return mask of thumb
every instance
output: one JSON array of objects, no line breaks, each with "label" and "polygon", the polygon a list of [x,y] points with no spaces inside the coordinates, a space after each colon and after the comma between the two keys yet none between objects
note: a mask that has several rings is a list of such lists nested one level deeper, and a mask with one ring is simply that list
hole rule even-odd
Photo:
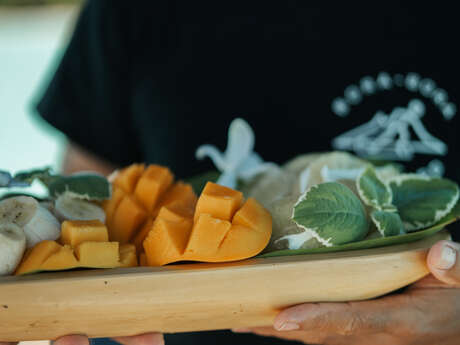
[{"label": "thumb", "polygon": [[433,246],[428,253],[427,262],[428,267],[432,274],[439,280],[449,285],[458,286],[460,287],[460,244],[451,241],[447,241],[440,241]]}]

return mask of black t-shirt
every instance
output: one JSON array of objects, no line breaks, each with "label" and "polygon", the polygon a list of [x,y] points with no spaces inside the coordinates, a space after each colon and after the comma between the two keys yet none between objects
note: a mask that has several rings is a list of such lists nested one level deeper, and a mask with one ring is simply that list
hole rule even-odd
[{"label": "black t-shirt", "polygon": [[[196,161],[194,152],[199,145],[209,142],[225,149],[228,126],[234,117],[243,117],[253,128],[256,135],[256,150],[265,160],[280,163],[301,153],[337,149],[376,159],[399,161],[413,171],[420,169],[432,174],[442,174],[460,181],[457,107],[460,102],[460,89],[457,84],[460,58],[457,47],[457,12],[445,4],[438,7],[395,1],[319,2],[284,0],[258,1],[181,1],[167,0],[130,2],[90,0],[83,9],[70,44],[54,77],[37,109],[44,118],[74,141],[113,163],[122,166],[138,161],[168,165],[179,179],[212,169],[210,161]],[[226,341],[242,343],[240,338],[233,336]],[[214,343],[225,344],[223,339],[211,338]],[[251,343],[269,341],[253,337]]]}]

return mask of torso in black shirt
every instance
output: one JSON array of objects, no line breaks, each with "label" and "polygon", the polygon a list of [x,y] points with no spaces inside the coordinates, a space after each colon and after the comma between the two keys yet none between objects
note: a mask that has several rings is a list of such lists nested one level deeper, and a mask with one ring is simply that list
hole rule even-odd
[{"label": "torso in black shirt", "polygon": [[[460,171],[457,161],[459,143],[457,139],[460,93],[457,83],[459,57],[455,48],[456,40],[454,9],[416,6],[394,1],[377,4],[373,2],[320,2],[279,0],[269,1],[151,1],[125,2],[96,0],[89,2],[83,11],[68,49],[56,74],[38,108],[43,117],[79,144],[118,165],[125,165],[137,160],[167,165],[181,178],[211,169],[210,161],[196,161],[194,152],[199,145],[209,142],[225,149],[228,126],[233,118],[241,117],[247,120],[256,133],[256,150],[266,160],[281,163],[300,153],[341,149],[378,159],[399,161],[412,170],[422,169],[433,174],[443,173],[459,181]],[[240,336],[231,336],[229,343],[242,343]],[[269,340],[253,337],[249,343],[262,343]],[[211,343],[226,343],[212,334]],[[195,341],[203,345],[204,334]]]}]

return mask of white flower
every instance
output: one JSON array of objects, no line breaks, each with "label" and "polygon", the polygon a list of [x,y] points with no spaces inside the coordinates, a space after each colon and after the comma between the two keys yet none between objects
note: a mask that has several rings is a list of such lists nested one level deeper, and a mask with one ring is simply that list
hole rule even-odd
[{"label": "white flower", "polygon": [[273,163],[267,163],[255,152],[253,152],[255,141],[255,136],[253,130],[246,121],[240,118],[236,118],[230,125],[228,132],[228,141],[226,151],[222,153],[218,148],[213,145],[203,145],[198,148],[196,152],[196,158],[200,160],[208,156],[212,161],[221,174],[217,182],[218,184],[232,188],[236,188],[238,179],[246,181],[276,165]]}]

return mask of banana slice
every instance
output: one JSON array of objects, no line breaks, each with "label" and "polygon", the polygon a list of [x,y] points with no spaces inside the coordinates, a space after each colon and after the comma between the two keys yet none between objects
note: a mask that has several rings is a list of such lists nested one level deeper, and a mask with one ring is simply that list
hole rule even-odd
[{"label": "banana slice", "polygon": [[37,200],[31,197],[23,196],[16,197],[13,197],[0,201],[0,223],[13,223],[22,228],[26,238],[26,243],[28,248],[32,247],[39,242],[46,240],[56,240],[60,235],[60,223],[45,207],[41,206]]},{"label": "banana slice", "polygon": [[39,202],[35,199],[31,197],[25,196],[14,196],[0,201],[0,222],[14,223],[20,227],[24,227],[32,218],[36,210],[39,206]]},{"label": "banana slice", "polygon": [[21,260],[25,250],[26,244],[26,238],[23,229],[17,225],[13,223],[0,223],[0,276],[9,274],[13,273],[17,266]]},{"label": "banana slice", "polygon": [[67,220],[100,220],[103,224],[105,221],[105,213],[103,209],[99,206],[95,204],[85,200],[75,198],[68,195],[64,193],[57,198],[55,202],[54,212],[58,219],[62,221]]}]

